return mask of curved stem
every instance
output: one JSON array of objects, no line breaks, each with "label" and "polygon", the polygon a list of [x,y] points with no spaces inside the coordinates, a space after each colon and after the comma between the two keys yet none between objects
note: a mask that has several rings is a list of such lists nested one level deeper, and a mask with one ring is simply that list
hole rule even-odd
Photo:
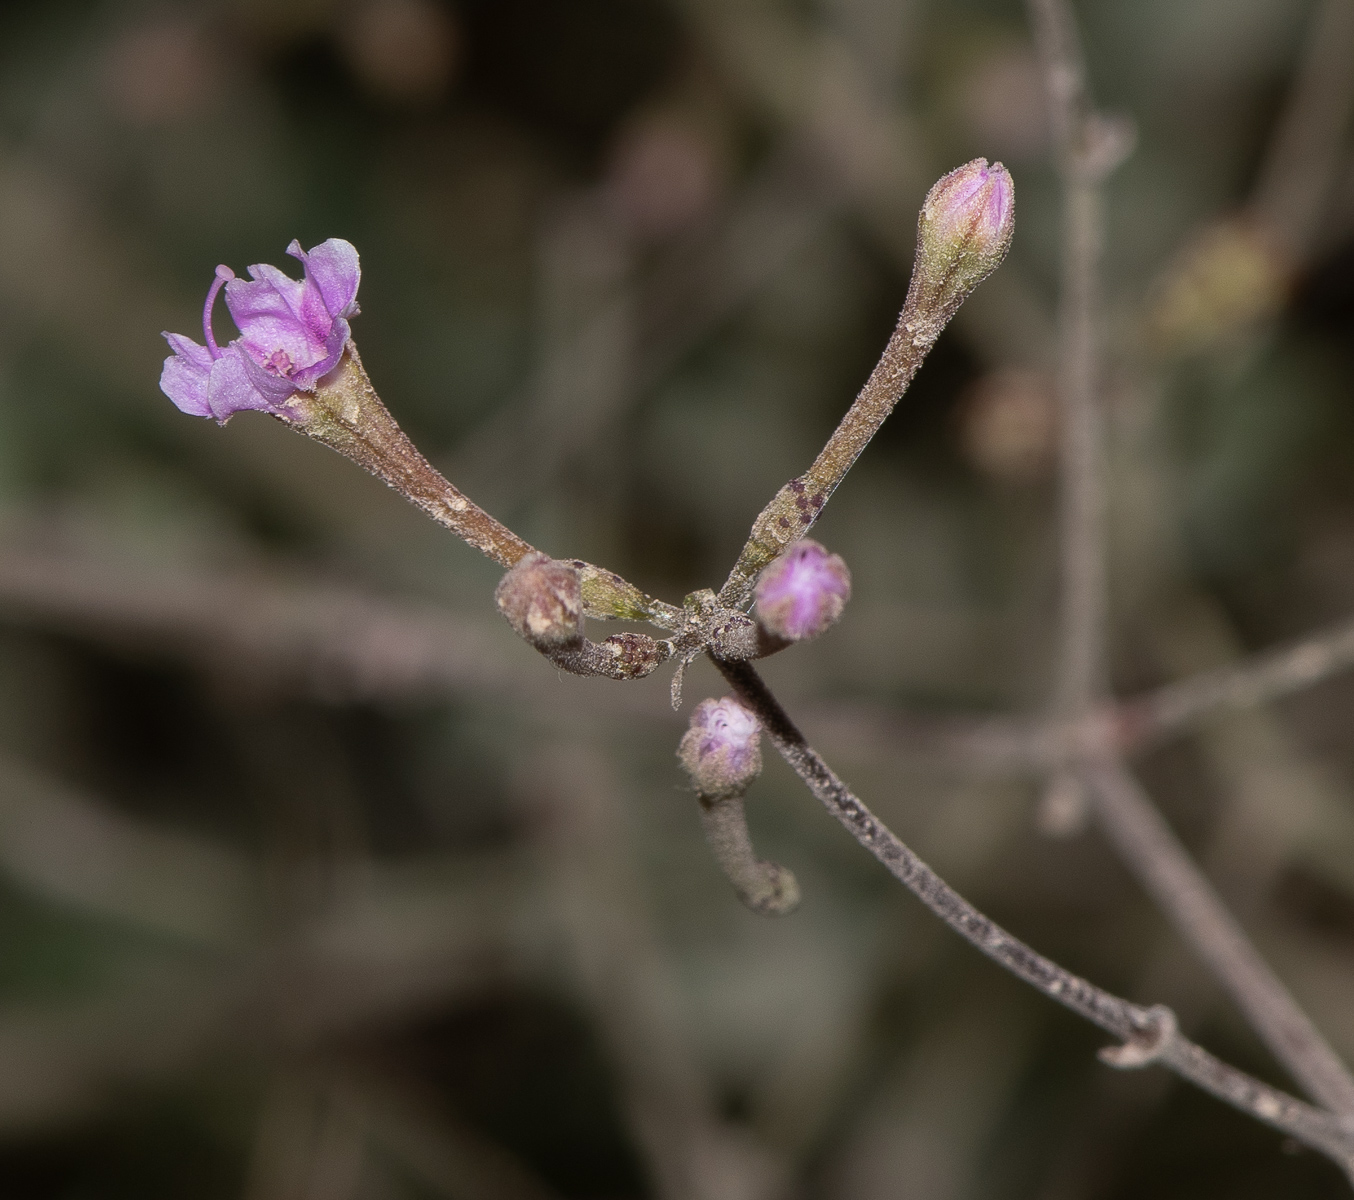
[{"label": "curved stem", "polygon": [[742,795],[715,797],[699,794],[698,798],[704,832],[715,859],[745,905],[754,911],[767,916],[787,915],[798,906],[800,899],[799,885],[792,872],[779,864],[758,858],[752,845]]},{"label": "curved stem", "polygon": [[751,664],[715,660],[715,664],[743,702],[757,714],[777,750],[831,814],[935,915],[989,957],[1039,991],[1127,1043],[1151,1046],[1151,1054],[1121,1055],[1119,1065],[1130,1066],[1156,1062],[1253,1117],[1326,1154],[1348,1173],[1354,1172],[1354,1135],[1334,1115],[1313,1107],[1232,1068],[1174,1030],[1164,1031],[1163,1009],[1146,1009],[1103,990],[1040,955],[987,917],[956,892],[902,842],[842,782],[804,738]]}]

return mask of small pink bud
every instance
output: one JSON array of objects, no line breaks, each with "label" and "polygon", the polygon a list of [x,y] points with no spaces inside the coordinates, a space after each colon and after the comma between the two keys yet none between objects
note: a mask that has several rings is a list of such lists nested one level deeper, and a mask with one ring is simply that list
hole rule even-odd
[{"label": "small pink bud", "polygon": [[551,649],[580,644],[583,638],[583,609],[580,578],[577,570],[540,552],[531,552],[518,561],[504,576],[495,592],[496,604],[513,629],[530,644],[541,649]]},{"label": "small pink bud", "polygon": [[709,800],[742,794],[761,772],[760,723],[756,715],[734,698],[727,696],[719,700],[706,699],[697,706],[692,715],[689,728],[679,744],[678,756],[699,794]]},{"label": "small pink bud", "polygon": [[931,189],[924,202],[919,220],[917,248],[909,304],[922,318],[939,317],[947,320],[966,296],[1002,261],[1010,245],[1014,224],[1014,184],[1008,171],[999,163],[990,164],[980,157],[945,175]]},{"label": "small pink bud", "polygon": [[789,547],[762,572],[755,589],[757,619],[767,633],[790,642],[799,642],[817,637],[838,620],[851,593],[851,575],[843,559],[812,539],[802,539]]}]

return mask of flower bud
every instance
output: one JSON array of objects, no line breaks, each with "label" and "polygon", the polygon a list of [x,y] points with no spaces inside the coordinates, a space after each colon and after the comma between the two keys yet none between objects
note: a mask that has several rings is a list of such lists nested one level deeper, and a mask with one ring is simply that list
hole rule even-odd
[{"label": "flower bud", "polygon": [[579,574],[575,569],[542,553],[532,551],[519,560],[504,576],[495,592],[496,604],[513,629],[525,640],[539,649],[548,650],[580,644],[583,638],[583,607]]},{"label": "flower bud", "polygon": [[843,559],[812,539],[803,539],[790,546],[762,572],[755,589],[757,620],[767,633],[789,642],[803,641],[819,636],[838,620],[851,593],[851,575]]},{"label": "flower bud", "polygon": [[742,794],[761,772],[760,723],[756,715],[734,698],[727,696],[719,700],[706,699],[697,706],[692,715],[689,729],[679,744],[678,757],[700,795],[707,799],[718,799]]},{"label": "flower bud", "polygon": [[1003,261],[1013,234],[1014,190],[1012,178],[1000,162],[990,165],[980,157],[945,175],[931,189],[924,202],[919,220],[917,249],[907,306],[926,324],[933,319],[946,322],[966,296]]}]

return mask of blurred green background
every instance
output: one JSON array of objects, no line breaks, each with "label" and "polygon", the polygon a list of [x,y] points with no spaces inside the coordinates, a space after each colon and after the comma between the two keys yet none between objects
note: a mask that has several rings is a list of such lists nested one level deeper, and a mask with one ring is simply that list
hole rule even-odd
[{"label": "blurred green background", "polygon": [[[365,272],[354,336],[387,407],[453,481],[543,550],[606,564],[666,600],[722,580],[757,510],[811,459],[871,368],[902,305],[920,197],[939,174],[978,154],[1006,162],[1017,182],[1017,233],[1008,263],[975,294],[822,519],[816,535],[852,565],[856,597],[830,635],[767,663],[766,674],[830,762],[941,873],[1008,928],[1077,972],[1139,1001],[1171,1003],[1206,1046],[1291,1087],[1094,834],[1051,840],[1036,827],[1041,780],[932,756],[904,719],[1037,712],[1048,696],[1056,629],[1052,371],[1059,210],[1041,89],[1021,5],[1004,0],[224,0],[217,4],[8,0],[0,9],[0,1195],[18,1200],[398,1200],[420,1198],[1095,1200],[1343,1196],[1335,1168],[1160,1073],[1111,1074],[1093,1058],[1102,1036],[1020,986],[936,924],[828,819],[777,760],[748,798],[754,837],[801,878],[804,906],[783,922],[744,912],[710,859],[672,753],[687,719],[667,706],[667,672],[628,686],[559,676],[494,615],[495,568],[340,457],[251,412],[222,428],[179,414],[157,388],[165,328],[193,335],[215,264],[283,263],[288,241],[352,240]],[[1302,79],[1339,90],[1354,53],[1312,32],[1344,0],[1098,0],[1078,5],[1097,100],[1136,122],[1139,148],[1111,182],[1105,283],[1116,686],[1127,692],[1225,662],[1354,610],[1354,140],[1326,100],[1302,107]],[[1220,718],[1142,758],[1143,779],[1293,990],[1346,1057],[1354,1055],[1354,681],[1343,677],[1278,706]],[[724,689],[700,663],[686,679],[687,705]]]}]

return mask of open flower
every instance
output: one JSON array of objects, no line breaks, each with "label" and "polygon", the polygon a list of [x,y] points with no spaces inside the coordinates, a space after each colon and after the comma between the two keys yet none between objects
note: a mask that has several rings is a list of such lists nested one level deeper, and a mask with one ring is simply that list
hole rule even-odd
[{"label": "open flower", "polygon": [[[269,264],[251,265],[249,280],[238,279],[227,265],[218,266],[202,312],[205,347],[180,334],[164,333],[175,354],[165,360],[160,387],[183,412],[224,421],[240,410],[260,410],[283,416],[281,405],[296,391],[314,391],[319,380],[338,365],[351,332],[347,319],[360,311],[355,299],[360,279],[359,255],[349,242],[331,238],[306,253],[295,239],[286,251],[304,265],[304,280],[295,280]],[[222,349],[216,342],[211,325],[212,306],[224,287],[226,304],[241,334]]]}]

